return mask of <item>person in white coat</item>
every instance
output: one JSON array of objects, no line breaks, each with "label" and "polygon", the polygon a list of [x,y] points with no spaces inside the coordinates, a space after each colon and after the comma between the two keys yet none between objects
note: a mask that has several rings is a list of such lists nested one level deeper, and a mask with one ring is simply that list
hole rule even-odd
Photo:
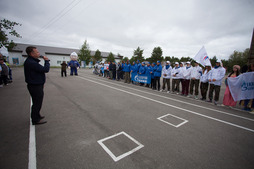
[{"label": "person in white coat", "polygon": [[[184,63],[182,62],[180,62],[180,68],[179,77],[182,88],[183,90],[183,83],[184,75],[183,77],[184,70],[185,66],[184,68]],[[179,86],[179,88],[180,88],[180,87]]]},{"label": "person in white coat", "polygon": [[223,78],[224,78],[225,74],[226,71],[224,70],[226,69],[221,66],[221,60],[219,59],[217,59],[216,64],[216,66],[212,69],[210,74],[209,75],[208,79],[210,84],[209,93],[209,101],[207,102],[212,102],[213,96],[213,92],[215,91],[214,103],[216,106],[219,99],[220,90]]},{"label": "person in white coat", "polygon": [[189,94],[189,90],[190,78],[192,67],[189,61],[185,63],[187,64],[183,69],[183,73],[182,88],[182,95],[189,97],[190,97]]},{"label": "person in white coat", "polygon": [[180,69],[180,67],[178,62],[175,62],[175,66],[172,70],[171,72],[172,82],[172,92],[174,93],[176,90],[177,94],[179,94],[179,90],[180,78],[180,72],[181,74]]},{"label": "person in white coat", "polygon": [[202,96],[200,100],[206,100],[206,96],[207,94],[209,84],[208,79],[208,77],[211,72],[211,67],[208,63],[206,66],[205,64],[205,69],[204,69],[201,77],[200,78],[200,82],[201,80],[200,86],[201,96]]},{"label": "person in white coat", "polygon": [[195,99],[198,99],[199,87],[200,77],[202,74],[202,69],[196,61],[195,62],[195,67],[192,68],[190,78],[191,76],[190,87],[190,94],[193,95],[193,88],[195,85]]},{"label": "person in white coat", "polygon": [[161,92],[164,91],[165,91],[166,85],[167,83],[167,93],[170,93],[170,82],[172,67],[170,65],[170,61],[166,61],[166,65],[164,66],[162,70],[163,84]]}]

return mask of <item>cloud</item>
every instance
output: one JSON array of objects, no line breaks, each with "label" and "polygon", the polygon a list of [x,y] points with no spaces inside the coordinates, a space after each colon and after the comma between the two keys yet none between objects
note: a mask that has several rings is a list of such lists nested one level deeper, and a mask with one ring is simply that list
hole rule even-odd
[{"label": "cloud", "polygon": [[[234,50],[242,51],[250,46],[250,41],[254,25],[252,21],[254,16],[254,2],[250,0],[245,0],[241,1],[235,0],[215,0],[211,1],[205,0],[160,0],[156,1],[150,0],[139,0],[141,1],[127,0],[55,0],[36,1],[28,0],[19,1],[9,0],[2,0],[0,3],[0,15],[8,19],[22,23],[22,27],[18,28],[18,32],[22,35],[23,39],[14,39],[20,42],[28,42],[36,44],[78,48],[87,40],[91,50],[99,50],[108,52],[119,53],[130,58],[133,54],[133,52],[138,46],[144,49],[144,57],[150,57],[154,47],[161,46],[164,56],[178,56],[176,57],[188,56],[193,57],[204,44],[210,57],[217,56],[223,59],[227,59]],[[54,22],[47,26],[50,21]]]}]

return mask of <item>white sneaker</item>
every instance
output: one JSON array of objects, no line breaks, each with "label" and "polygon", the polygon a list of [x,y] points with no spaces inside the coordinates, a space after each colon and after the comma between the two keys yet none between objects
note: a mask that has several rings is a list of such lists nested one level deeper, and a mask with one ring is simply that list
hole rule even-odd
[{"label": "white sneaker", "polygon": [[191,96],[189,93],[186,97],[190,98]]},{"label": "white sneaker", "polygon": [[254,114],[254,110],[253,110],[248,113],[253,114]]},{"label": "white sneaker", "polygon": [[195,97],[196,101],[198,98],[198,96],[196,94]]},{"label": "white sneaker", "polygon": [[179,93],[175,93],[178,95],[179,95]]},{"label": "white sneaker", "polygon": [[163,92],[162,88],[160,91],[161,92]]},{"label": "white sneaker", "polygon": [[167,93],[170,93],[170,91],[167,91]]}]

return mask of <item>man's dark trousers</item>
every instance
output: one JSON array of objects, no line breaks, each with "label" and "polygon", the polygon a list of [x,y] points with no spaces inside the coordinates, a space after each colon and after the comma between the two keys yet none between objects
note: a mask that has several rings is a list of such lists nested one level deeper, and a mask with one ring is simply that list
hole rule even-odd
[{"label": "man's dark trousers", "polygon": [[33,123],[38,122],[40,121],[41,117],[40,112],[42,105],[44,94],[44,90],[43,92],[44,85],[34,85],[28,84],[27,87],[31,96],[32,100],[33,104],[32,102],[31,115],[32,121]]}]

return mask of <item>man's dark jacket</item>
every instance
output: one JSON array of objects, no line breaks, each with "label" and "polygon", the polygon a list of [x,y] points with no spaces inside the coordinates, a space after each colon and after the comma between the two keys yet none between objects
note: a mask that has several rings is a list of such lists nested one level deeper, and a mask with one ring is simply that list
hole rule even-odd
[{"label": "man's dark jacket", "polygon": [[43,85],[45,82],[45,73],[49,72],[50,66],[49,61],[45,60],[45,62],[44,66],[43,66],[39,64],[40,60],[32,57],[30,56],[29,55],[24,64],[24,68],[25,80],[27,84],[34,85]]}]

